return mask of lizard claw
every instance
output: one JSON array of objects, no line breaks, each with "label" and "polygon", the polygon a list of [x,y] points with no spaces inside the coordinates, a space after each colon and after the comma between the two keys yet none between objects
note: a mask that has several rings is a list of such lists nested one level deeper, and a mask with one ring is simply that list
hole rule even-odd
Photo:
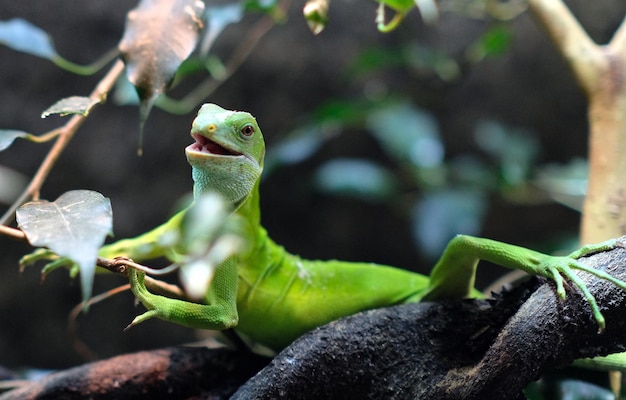
[{"label": "lizard claw", "polygon": [[580,277],[574,273],[574,270],[584,271],[601,279],[606,280],[614,284],[626,292],[626,282],[612,276],[604,271],[595,268],[589,267],[577,261],[579,258],[600,252],[609,251],[618,247],[626,248],[626,244],[617,239],[612,239],[597,244],[587,245],[575,251],[566,257],[553,257],[547,260],[544,269],[547,273],[543,276],[551,277],[555,282],[557,286],[557,292],[562,299],[566,297],[562,277],[568,278],[581,292],[583,296],[590,306],[594,317],[598,325],[598,332],[601,333],[605,330],[606,324],[605,319],[601,312],[596,300]]},{"label": "lizard claw", "polygon": [[19,265],[20,272],[23,272],[25,268],[36,263],[37,262],[43,260],[48,261],[42,269],[42,279],[54,270],[61,268],[68,268],[70,276],[73,278],[77,276],[80,270],[78,265],[67,257],[61,257],[51,250],[46,248],[40,248],[20,258]]}]

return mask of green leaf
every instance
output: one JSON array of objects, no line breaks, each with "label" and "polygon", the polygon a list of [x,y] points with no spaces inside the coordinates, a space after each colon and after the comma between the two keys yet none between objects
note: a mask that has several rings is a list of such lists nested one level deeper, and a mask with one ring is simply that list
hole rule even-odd
[{"label": "green leaf", "polygon": [[277,168],[284,165],[288,165],[297,164],[306,160],[316,153],[327,140],[333,136],[332,132],[326,132],[324,123],[319,125],[306,126],[291,133],[282,140],[269,148],[266,154],[264,162],[264,172],[263,176],[266,177]]},{"label": "green leaf", "polygon": [[432,260],[439,257],[452,237],[457,234],[477,235],[480,230],[486,209],[485,196],[482,192],[470,189],[445,189],[429,193],[416,203],[411,216],[413,235],[421,251]]},{"label": "green leaf", "polygon": [[432,115],[413,106],[408,103],[398,103],[371,114],[367,121],[367,125],[374,137],[378,140],[389,155],[395,159],[409,163],[419,168],[430,168],[438,166],[444,161],[444,149],[439,136],[438,124]]},{"label": "green leaf", "polygon": [[303,14],[308,26],[312,33],[317,35],[322,32],[325,28],[328,22],[328,12],[329,0],[308,0],[305,5],[303,9]]},{"label": "green leaf", "polygon": [[18,130],[0,130],[0,151],[4,150],[10,146],[16,138],[26,138],[28,135],[28,133]]},{"label": "green leaf", "polygon": [[69,258],[79,266],[80,270],[83,301],[87,301],[91,296],[98,251],[103,244],[107,235],[112,233],[112,214],[110,200],[97,192],[84,190],[68,191],[62,195],[54,202],[38,201],[28,203],[19,208],[16,213],[16,217],[19,227],[26,235],[32,246],[47,247],[60,256]]},{"label": "green leaf", "polygon": [[540,168],[534,181],[534,184],[549,195],[553,200],[577,211],[581,212],[587,189],[588,179],[588,164],[586,160],[580,159],[574,159],[566,164],[549,164]]},{"label": "green leaf", "polygon": [[354,159],[334,159],[321,166],[317,171],[315,177],[315,182],[318,189],[328,193],[348,196],[368,200],[383,200],[394,194],[397,184],[394,175],[383,167],[370,161]]},{"label": "green leaf", "polygon": [[270,13],[277,7],[278,0],[243,0],[243,4],[246,11],[254,11]]},{"label": "green leaf", "polygon": [[6,21],[0,21],[0,43],[1,43],[15,50],[51,60],[55,59],[58,55],[54,47],[51,39],[49,35],[38,27],[23,19],[16,18]]},{"label": "green leaf", "polygon": [[71,97],[65,98],[58,101],[43,112],[41,117],[44,118],[54,114],[58,114],[61,116],[76,114],[86,117],[94,106],[100,103],[100,100],[88,97],[73,96]]},{"label": "green leaf", "polygon": [[519,185],[524,183],[530,174],[540,149],[537,139],[529,132],[523,129],[507,127],[496,121],[481,121],[476,125],[474,135],[477,144],[486,152],[498,161],[501,175],[503,181],[506,185],[513,186]]},{"label": "green leaf", "polygon": [[486,32],[475,42],[468,48],[467,53],[468,59],[472,62],[478,62],[488,57],[501,55],[509,49],[512,41],[512,34],[510,29],[504,25],[497,25],[486,31]]},{"label": "green leaf", "polygon": [[192,52],[195,48],[203,25],[201,20],[204,9],[204,3],[199,0],[142,0],[137,7],[128,13],[126,27],[119,49],[126,66],[126,70],[129,80],[135,87],[141,100],[140,107],[140,119],[142,128],[157,97],[168,89],[180,65]]}]

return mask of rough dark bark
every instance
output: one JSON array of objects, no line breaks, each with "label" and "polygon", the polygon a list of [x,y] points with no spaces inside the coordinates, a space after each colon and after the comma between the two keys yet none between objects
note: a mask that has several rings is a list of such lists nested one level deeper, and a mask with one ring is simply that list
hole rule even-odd
[{"label": "rough dark bark", "polygon": [[49,375],[42,380],[4,394],[0,396],[1,400],[48,399],[81,399],[104,400],[141,398],[146,399],[228,399],[235,390],[268,362],[267,358],[244,352],[236,352],[225,349],[215,349],[184,347],[176,347],[128,354],[80,366]]},{"label": "rough dark bark", "polygon": [[[247,379],[264,365],[265,360],[243,352],[187,348],[167,349],[122,356],[57,373],[38,383],[0,396],[0,400],[59,398],[123,399],[136,397],[189,399],[194,398],[227,399],[242,384],[231,399],[403,399],[428,398],[447,399],[524,398],[522,390],[545,371],[568,364],[576,358],[606,354],[626,349],[626,312],[626,293],[609,282],[581,273],[582,277],[597,300],[606,318],[607,329],[599,335],[589,307],[577,290],[567,285],[568,297],[564,302],[557,295],[553,283],[535,279],[492,300],[474,300],[411,304],[366,312],[337,321],[305,335],[278,355],[268,366],[244,384]],[[583,259],[583,263],[604,270],[621,279],[626,279],[626,249],[620,248]]]}]

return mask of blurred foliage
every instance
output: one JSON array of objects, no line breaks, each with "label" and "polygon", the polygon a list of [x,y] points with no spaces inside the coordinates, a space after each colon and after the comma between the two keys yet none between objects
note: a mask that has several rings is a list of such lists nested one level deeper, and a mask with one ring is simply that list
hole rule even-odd
[{"label": "blurred foliage", "polygon": [[586,181],[585,166],[577,162],[571,166],[537,165],[540,152],[539,142],[533,133],[521,128],[507,126],[494,120],[481,120],[473,127],[468,127],[475,146],[456,156],[446,156],[446,148],[437,120],[433,114],[415,105],[410,100],[389,98],[380,101],[330,102],[317,110],[315,120],[289,134],[268,149],[266,178],[277,168],[304,162],[322,150],[326,141],[356,130],[362,130],[376,140],[386,159],[347,158],[343,157],[326,160],[313,174],[313,186],[321,192],[331,195],[355,198],[368,202],[383,202],[398,213],[396,198],[410,199],[413,205],[405,210],[407,220],[411,221],[415,244],[421,253],[434,260],[439,256],[449,240],[456,234],[479,235],[492,196],[500,196],[519,204],[535,205],[539,199],[544,203],[549,197],[558,200],[565,187],[575,185],[578,199],[582,198]]}]

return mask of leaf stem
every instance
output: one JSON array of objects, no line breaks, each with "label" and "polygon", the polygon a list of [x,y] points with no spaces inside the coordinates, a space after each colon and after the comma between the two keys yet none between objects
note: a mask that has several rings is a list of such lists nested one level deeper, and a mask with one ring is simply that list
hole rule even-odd
[{"label": "leaf stem", "polygon": [[89,75],[93,75],[114,59],[119,53],[119,49],[116,47],[107,52],[93,63],[86,65],[77,64],[66,59],[60,56],[53,57],[51,60],[56,66],[72,73],[85,76]]}]

